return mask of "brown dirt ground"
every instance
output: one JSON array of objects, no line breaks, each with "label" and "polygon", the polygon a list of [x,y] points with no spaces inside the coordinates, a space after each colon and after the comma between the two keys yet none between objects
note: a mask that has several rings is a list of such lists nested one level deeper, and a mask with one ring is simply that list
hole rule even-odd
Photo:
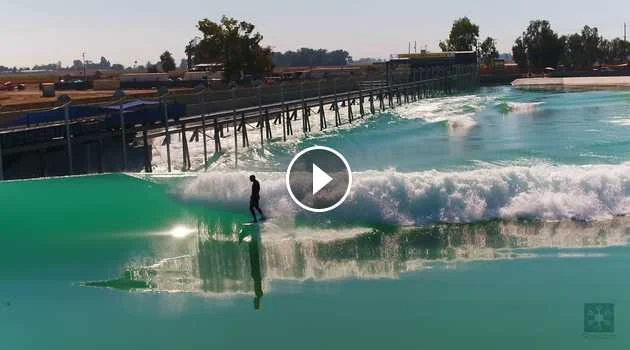
[{"label": "brown dirt ground", "polygon": [[[86,103],[103,102],[111,99],[114,91],[96,91],[92,90],[82,91],[56,91],[56,97],[46,98],[42,97],[42,93],[39,89],[37,84],[27,84],[25,90],[21,91],[0,91],[0,112],[5,112],[41,108],[53,107],[58,105],[57,98],[62,95],[69,95],[77,104]],[[152,97],[157,96],[156,90],[125,90],[126,96],[143,97]],[[173,89],[172,91],[184,92],[189,91],[189,89]]]}]

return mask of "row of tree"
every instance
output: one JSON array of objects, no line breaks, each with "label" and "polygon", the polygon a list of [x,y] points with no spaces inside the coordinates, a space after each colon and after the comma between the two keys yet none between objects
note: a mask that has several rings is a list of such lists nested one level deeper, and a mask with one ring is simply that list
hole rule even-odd
[{"label": "row of tree", "polygon": [[[154,73],[161,71],[168,72],[175,70],[177,68],[173,56],[169,51],[165,51],[159,58],[158,62],[154,64],[149,61],[144,65],[135,65],[132,67],[126,67],[121,64],[111,64],[105,57],[101,57],[99,62],[95,62],[88,60],[85,63],[85,68],[92,70],[134,71],[144,71]],[[34,70],[50,70],[69,69],[78,71],[82,71],[84,67],[83,61],[76,58],[73,62],[72,66],[66,67],[62,67],[61,62],[55,63],[35,65],[32,67],[24,67],[20,68],[16,67],[7,67],[0,65],[0,72],[20,72]]]},{"label": "row of tree", "polygon": [[273,52],[272,57],[273,64],[277,67],[288,67],[311,66],[338,66],[345,65],[352,62],[352,58],[348,52],[344,50],[339,50],[329,51],[321,49],[302,48],[296,51],[287,51],[283,53],[279,52]]},{"label": "row of tree", "polygon": [[[33,70],[52,70],[67,69],[82,70],[84,65],[83,60],[75,59],[72,65],[68,67],[63,67],[61,62],[44,64],[37,64],[32,67],[20,67],[22,68],[14,67],[13,68],[2,66],[0,64],[0,72],[17,72]],[[122,71],[126,68],[121,64],[111,64],[105,57],[101,57],[99,62],[95,62],[88,60],[85,64],[86,68],[91,69],[110,70]]]},{"label": "row of tree", "polygon": [[[540,70],[546,67],[555,67],[559,65],[570,67],[591,67],[596,64],[617,64],[627,62],[630,51],[630,43],[619,38],[608,40],[601,36],[596,27],[585,26],[580,33],[559,36],[551,27],[550,23],[545,20],[535,20],[530,22],[527,28],[516,40],[512,49],[513,59],[523,68]],[[465,17],[455,20],[447,39],[438,44],[443,51],[477,51],[482,63],[490,65],[499,55],[493,38],[489,37],[479,43],[479,26],[471,22],[469,18]]]},{"label": "row of tree", "polygon": [[530,21],[529,27],[516,40],[512,49],[514,60],[522,67],[537,69],[562,65],[569,67],[591,67],[596,64],[618,64],[627,62],[627,58],[630,53],[630,43],[619,38],[608,40],[601,36],[596,27],[585,26],[580,33],[559,36],[551,27],[550,23],[545,20]]}]

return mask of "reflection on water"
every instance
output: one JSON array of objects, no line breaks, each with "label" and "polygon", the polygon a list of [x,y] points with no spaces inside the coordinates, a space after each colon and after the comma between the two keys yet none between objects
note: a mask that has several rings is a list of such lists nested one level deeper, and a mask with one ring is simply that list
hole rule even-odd
[{"label": "reflection on water", "polygon": [[[185,238],[190,242],[190,254],[165,258],[157,263],[146,266],[136,266],[125,269],[123,276],[112,280],[85,283],[86,286],[112,288],[131,291],[190,292],[213,297],[228,297],[241,294],[254,295],[254,308],[260,308],[263,291],[270,292],[272,281],[289,280],[331,280],[351,278],[368,279],[381,278],[396,279],[403,273],[432,268],[455,268],[470,261],[525,258],[534,258],[542,256],[564,257],[589,256],[588,247],[603,247],[626,244],[630,230],[630,218],[619,218],[605,222],[491,222],[462,225],[437,225],[420,228],[401,228],[388,232],[377,230],[341,239],[318,239],[313,236],[287,238],[266,230],[266,225],[245,226],[231,234],[214,233],[210,225],[200,225],[196,233]],[[590,254],[595,257],[602,255]]]}]

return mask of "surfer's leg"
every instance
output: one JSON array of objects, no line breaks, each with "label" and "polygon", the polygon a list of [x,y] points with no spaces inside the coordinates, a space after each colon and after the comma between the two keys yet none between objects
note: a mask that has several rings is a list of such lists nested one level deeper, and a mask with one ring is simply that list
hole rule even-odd
[{"label": "surfer's leg", "polygon": [[260,213],[261,219],[264,219],[264,215],[262,211],[259,206],[259,200],[256,200],[254,203],[254,208]]},{"label": "surfer's leg", "polygon": [[254,211],[255,206],[256,206],[254,201],[252,200],[250,200],[250,204],[249,209],[252,215],[254,223],[255,222],[257,221],[255,210]]}]

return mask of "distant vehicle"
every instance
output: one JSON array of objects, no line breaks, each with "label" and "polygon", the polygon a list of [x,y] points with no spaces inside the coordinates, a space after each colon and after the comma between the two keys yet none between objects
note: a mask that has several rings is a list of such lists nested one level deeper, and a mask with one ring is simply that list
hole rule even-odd
[{"label": "distant vehicle", "polygon": [[223,64],[217,63],[210,63],[208,64],[199,64],[194,66],[191,70],[184,73],[183,80],[192,81],[203,80],[218,81],[222,80],[224,71]]},{"label": "distant vehicle", "polygon": [[17,86],[13,83],[9,81],[2,84],[0,84],[0,91],[11,91],[15,89],[16,87]]},{"label": "distant vehicle", "polygon": [[194,72],[198,72],[203,71],[209,72],[224,71],[223,67],[224,67],[222,63],[208,63],[206,64],[198,64],[194,66],[193,67],[190,71]]}]

